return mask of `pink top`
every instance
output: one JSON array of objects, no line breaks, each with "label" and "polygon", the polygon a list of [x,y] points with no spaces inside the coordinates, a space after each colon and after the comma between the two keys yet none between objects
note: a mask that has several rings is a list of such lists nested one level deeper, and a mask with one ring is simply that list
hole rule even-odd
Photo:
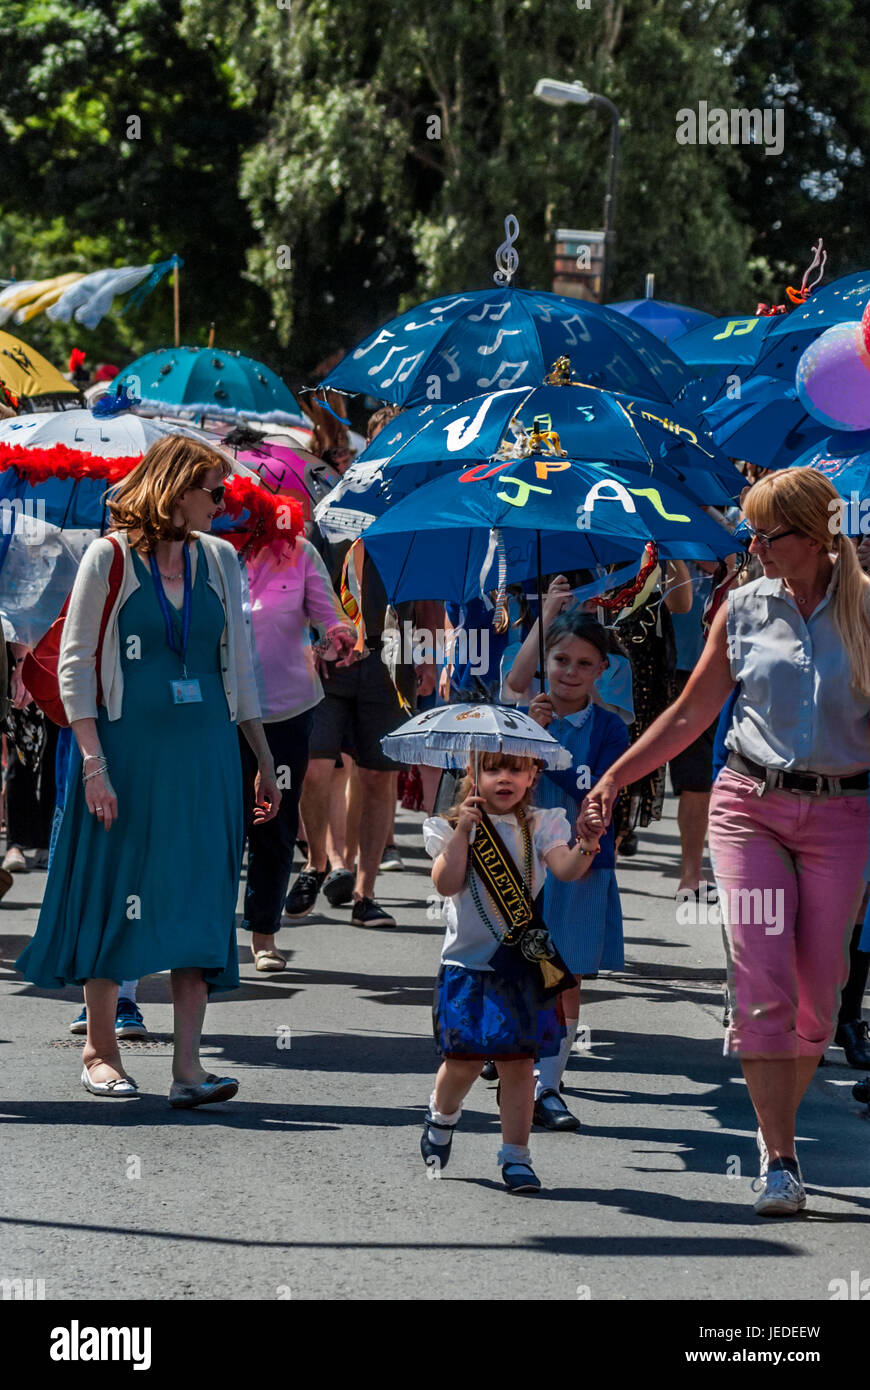
[{"label": "pink top", "polygon": [[339,625],[350,626],[335,594],[326,568],[312,544],[299,536],[292,551],[279,560],[268,546],[247,566],[254,671],[264,723],[287,719],[302,713],[319,703],[324,696],[307,634],[311,625],[327,632]]}]

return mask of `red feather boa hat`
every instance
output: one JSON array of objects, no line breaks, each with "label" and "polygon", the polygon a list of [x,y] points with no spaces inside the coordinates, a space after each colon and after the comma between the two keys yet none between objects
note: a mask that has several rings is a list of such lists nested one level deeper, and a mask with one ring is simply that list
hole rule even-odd
[{"label": "red feather boa hat", "polygon": [[[236,520],[248,513],[243,528],[226,536],[239,550],[249,548],[251,554],[256,554],[264,547],[279,541],[291,542],[304,531],[303,509],[297,500],[286,496],[273,496],[244,475],[234,474],[226,483],[225,504],[228,515]],[[22,479],[30,486],[36,486],[52,478],[77,481],[86,479],[105,480],[108,487],[118,483],[139,464],[142,456],[126,456],[107,458],[63,445],[55,445],[49,449],[31,448],[0,443],[0,470],[15,468]]]}]

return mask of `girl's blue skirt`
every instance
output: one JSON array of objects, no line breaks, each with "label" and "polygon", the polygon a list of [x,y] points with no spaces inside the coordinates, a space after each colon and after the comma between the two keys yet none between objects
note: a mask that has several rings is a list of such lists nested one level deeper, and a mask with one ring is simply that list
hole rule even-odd
[{"label": "girl's blue skirt", "polygon": [[494,971],[473,971],[460,966],[447,964],[441,967],[436,983],[433,1007],[434,1036],[440,1053],[474,1059],[542,1058],[558,1054],[565,1031],[558,1019],[553,1000],[542,1001],[537,991],[525,981],[508,980]]}]

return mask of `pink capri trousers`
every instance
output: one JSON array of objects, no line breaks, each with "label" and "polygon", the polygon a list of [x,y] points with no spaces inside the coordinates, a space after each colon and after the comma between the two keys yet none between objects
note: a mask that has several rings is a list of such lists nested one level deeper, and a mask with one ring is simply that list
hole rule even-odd
[{"label": "pink capri trousers", "polygon": [[865,792],[834,797],[777,790],[758,796],[758,781],[724,767],[714,785],[710,804],[709,843],[721,907],[732,1015],[724,1051],[762,1058],[822,1055],[835,1032],[840,994],[849,972],[849,940],[861,904],[870,843],[870,803]]}]

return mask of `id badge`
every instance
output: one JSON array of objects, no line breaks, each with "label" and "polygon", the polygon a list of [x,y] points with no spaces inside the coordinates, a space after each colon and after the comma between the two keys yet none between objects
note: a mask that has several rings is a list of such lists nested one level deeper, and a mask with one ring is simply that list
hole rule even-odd
[{"label": "id badge", "polygon": [[173,700],[174,704],[197,703],[202,702],[202,696],[199,682],[197,678],[185,678],[170,681]]}]

